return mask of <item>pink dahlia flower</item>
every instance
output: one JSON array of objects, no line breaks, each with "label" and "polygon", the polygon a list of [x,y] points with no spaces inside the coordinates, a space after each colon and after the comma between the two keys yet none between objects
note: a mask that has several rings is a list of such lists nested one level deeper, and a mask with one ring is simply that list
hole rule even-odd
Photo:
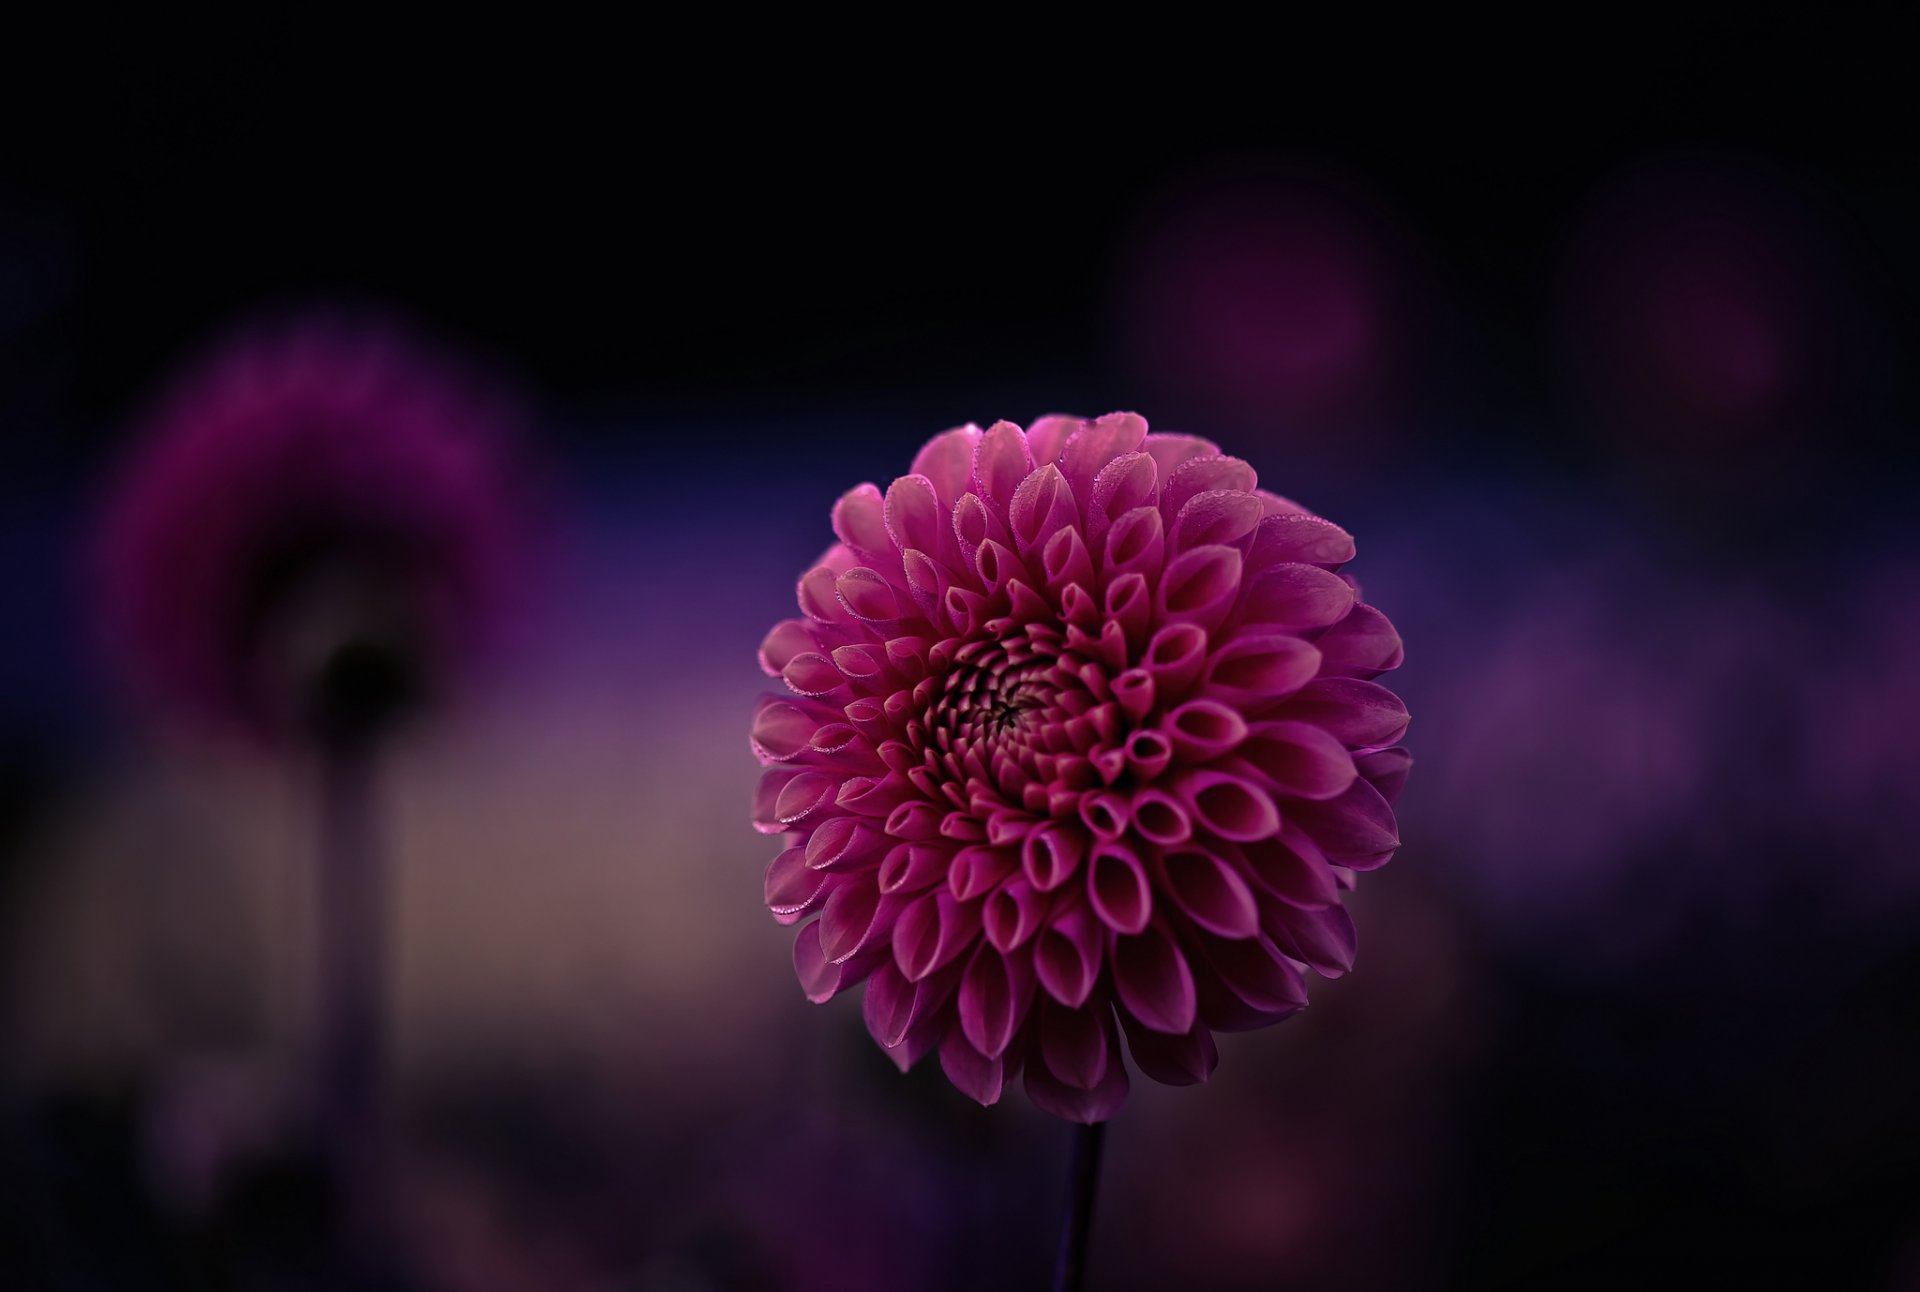
[{"label": "pink dahlia flower", "polygon": [[445,680],[497,628],[524,551],[524,509],[511,452],[518,428],[509,406],[453,360],[389,325],[323,315],[241,333],[189,371],[144,427],[107,503],[97,550],[98,598],[104,645],[141,699],[175,714],[280,739],[315,716],[304,710],[329,667],[379,662],[343,684],[384,693],[352,697],[386,707]]},{"label": "pink dahlia flower", "polygon": [[903,1070],[934,1050],[954,1085],[987,1104],[1018,1071],[1037,1106],[1088,1123],[1112,1116],[1129,1089],[1120,1034],[1141,1073],[1170,1085],[1204,1081],[1217,1063],[1212,1031],[1261,1027],[1306,1005],[1305,970],[1336,977],[1352,964],[1355,930],[1340,901],[1355,872],[1384,864],[1399,845],[1391,804],[1407,773],[1404,705],[1372,678],[1401,662],[1399,636],[1338,569],[1355,553],[1347,532],[1257,485],[1253,468],[1198,437],[1151,433],[1138,415],[955,429],[935,438],[887,490],[862,483],[834,506],[836,542],[798,584],[800,617],[776,625],[761,648],[762,667],[791,693],[763,697],[753,720],[752,747],[765,766],[753,815],[758,830],[787,837],[766,878],[766,903],[781,923],[801,923],[794,959],[805,994],[817,1003],[864,981],[868,1030]]}]

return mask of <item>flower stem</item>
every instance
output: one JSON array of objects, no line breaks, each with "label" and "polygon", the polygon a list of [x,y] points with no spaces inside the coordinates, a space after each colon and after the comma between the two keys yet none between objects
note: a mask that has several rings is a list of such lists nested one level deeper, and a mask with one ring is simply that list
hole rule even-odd
[{"label": "flower stem", "polygon": [[1055,1292],[1078,1292],[1082,1288],[1100,1169],[1105,1122],[1077,1125],[1074,1136],[1068,1207],[1062,1230],[1054,1284]]},{"label": "flower stem", "polygon": [[386,980],[387,920],[386,866],[377,819],[375,759],[367,743],[327,742],[321,751],[318,900],[319,1009],[317,1051],[319,1129],[337,1221],[339,1262],[355,1284],[377,1285],[384,1260],[386,1211],[381,1146],[382,1086],[385,1064],[383,1001]]}]

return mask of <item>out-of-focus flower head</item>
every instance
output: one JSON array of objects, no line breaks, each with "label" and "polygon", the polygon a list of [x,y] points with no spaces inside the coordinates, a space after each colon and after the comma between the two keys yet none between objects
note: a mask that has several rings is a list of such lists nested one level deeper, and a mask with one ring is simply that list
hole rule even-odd
[{"label": "out-of-focus flower head", "polygon": [[1303,175],[1232,174],[1186,185],[1151,208],[1121,265],[1123,340],[1131,370],[1143,373],[1168,395],[1271,440],[1273,426],[1296,428],[1286,447],[1293,453],[1312,453],[1331,438],[1349,452],[1353,434],[1366,432],[1386,411],[1404,367],[1402,301],[1407,292],[1389,240],[1362,204],[1332,182]]},{"label": "out-of-focus flower head", "polygon": [[1835,337],[1850,333],[1835,322],[1839,303],[1833,269],[1822,261],[1822,231],[1810,212],[1766,176],[1723,163],[1669,163],[1632,175],[1603,194],[1585,218],[1571,248],[1564,312],[1566,341],[1587,404],[1604,412],[1619,435],[1666,459],[1677,453],[1706,453],[1719,471],[1728,465],[1720,450],[1728,443],[1790,437],[1832,417],[1834,398]]},{"label": "out-of-focus flower head", "polygon": [[139,700],[176,716],[274,741],[318,734],[314,725],[381,725],[451,683],[460,667],[495,640],[520,582],[528,537],[526,501],[515,457],[520,421],[512,401],[459,360],[388,319],[311,313],[240,331],[186,371],[144,424],[108,498],[96,553],[97,597],[103,644]]},{"label": "out-of-focus flower head", "polygon": [[986,1104],[1022,1069],[1033,1102],[1063,1118],[1100,1121],[1121,1107],[1128,1086],[1120,1030],[1140,1071],[1170,1085],[1204,1081],[1217,1061],[1212,1031],[1254,1028],[1295,1014],[1307,1001],[1304,971],[1340,975],[1352,965],[1355,931],[1340,899],[1356,872],[1386,863],[1400,843],[1391,806],[1407,774],[1405,707],[1373,677],[1401,663],[1400,637],[1338,569],[1355,554],[1347,532],[1257,485],[1254,468],[1197,437],[1155,433],[1135,414],[958,428],[936,437],[886,490],[862,483],[834,506],[836,542],[798,583],[801,617],[781,622],[764,641],[761,664],[791,692],[762,698],[751,744],[764,765],[753,822],[788,841],[766,874],[766,903],[782,924],[800,923],[794,962],[806,995],[817,1002],[864,982],[867,1027],[903,1069],[935,1050],[954,1085]]}]

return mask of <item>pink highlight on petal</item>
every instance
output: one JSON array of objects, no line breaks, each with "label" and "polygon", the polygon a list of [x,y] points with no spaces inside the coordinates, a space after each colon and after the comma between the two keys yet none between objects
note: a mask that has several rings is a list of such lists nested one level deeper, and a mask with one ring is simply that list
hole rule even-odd
[{"label": "pink highlight on petal", "polygon": [[1072,584],[1087,585],[1094,579],[1093,559],[1077,527],[1059,530],[1048,542],[1043,550],[1041,563],[1045,587],[1057,593]]},{"label": "pink highlight on petal", "polygon": [[895,479],[889,486],[884,497],[882,522],[889,544],[901,551],[916,550],[935,556],[944,555],[952,542],[948,508],[940,503],[935,485],[926,476],[910,474]]},{"label": "pink highlight on petal", "polygon": [[1137,450],[1145,439],[1147,428],[1144,419],[1132,413],[1113,413],[1085,423],[1068,438],[1059,458],[1062,473],[1072,486],[1077,497],[1090,497],[1098,474],[1114,459]]},{"label": "pink highlight on petal", "polygon": [[796,936],[793,949],[793,959],[796,975],[808,1000],[817,1003],[823,1003],[837,993],[842,983],[843,972],[841,966],[830,962],[822,952],[820,924],[817,920],[802,927]]},{"label": "pink highlight on petal", "polygon": [[1211,441],[1194,435],[1150,432],[1141,446],[1156,462],[1160,477],[1163,481],[1179,466],[1193,458],[1220,456],[1220,449]]},{"label": "pink highlight on petal", "polygon": [[787,686],[797,694],[812,697],[827,695],[846,685],[847,679],[827,656],[810,650],[793,655],[786,664],[780,674]]},{"label": "pink highlight on petal", "polygon": [[1152,508],[1157,516],[1158,469],[1151,456],[1143,451],[1120,455],[1106,465],[1095,480],[1088,508],[1087,527],[1089,540],[1098,548],[1106,530],[1123,515],[1140,508]]},{"label": "pink highlight on petal", "polygon": [[1115,991],[1123,1008],[1144,1026],[1154,1031],[1185,1034],[1197,1021],[1197,996],[1192,972],[1176,941],[1157,925],[1150,925],[1134,936],[1118,936],[1113,940],[1110,961]]},{"label": "pink highlight on petal", "polygon": [[828,776],[814,772],[802,772],[784,783],[779,789],[772,810],[772,818],[779,828],[791,827],[821,808],[833,797],[836,787],[834,781]]},{"label": "pink highlight on petal", "polygon": [[1153,729],[1138,729],[1129,734],[1125,747],[1126,762],[1133,775],[1140,781],[1147,781],[1158,777],[1170,766],[1173,758],[1172,746],[1165,734]]},{"label": "pink highlight on petal", "polygon": [[1127,798],[1120,794],[1109,792],[1085,796],[1080,802],[1080,817],[1096,836],[1103,839],[1118,839],[1124,835],[1130,822],[1130,806]]},{"label": "pink highlight on petal", "polygon": [[793,701],[767,696],[757,706],[750,738],[755,752],[763,762],[781,762],[793,759],[808,751],[814,733],[822,722],[819,716]]},{"label": "pink highlight on petal", "polygon": [[941,824],[945,814],[943,810],[930,802],[916,799],[900,804],[886,818],[884,833],[888,838],[906,841],[926,841],[941,837]]},{"label": "pink highlight on petal", "polygon": [[1169,473],[1163,472],[1162,477],[1165,482],[1161,500],[1161,509],[1170,522],[1190,500],[1201,493],[1212,491],[1228,491],[1251,492],[1257,484],[1257,476],[1250,464],[1232,456],[1214,455],[1192,457],[1182,462]]},{"label": "pink highlight on petal", "polygon": [[1038,467],[1056,462],[1067,440],[1084,424],[1083,419],[1066,415],[1048,415],[1036,419],[1027,429],[1027,440],[1034,465]]},{"label": "pink highlight on petal", "polygon": [[894,622],[903,613],[893,588],[880,573],[869,568],[858,567],[840,576],[835,583],[836,596],[852,615],[869,623],[883,624]]}]

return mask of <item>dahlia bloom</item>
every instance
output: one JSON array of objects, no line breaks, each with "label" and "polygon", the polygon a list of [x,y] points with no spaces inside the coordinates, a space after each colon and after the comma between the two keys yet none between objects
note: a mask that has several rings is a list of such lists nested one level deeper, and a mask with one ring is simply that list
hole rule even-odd
[{"label": "dahlia bloom", "polygon": [[1136,415],[954,429],[933,439],[892,486],[857,485],[832,510],[837,541],[798,583],[800,617],[779,623],[762,644],[761,665],[791,692],[761,699],[751,743],[763,765],[753,822],[788,842],[766,873],[765,901],[780,923],[799,924],[794,963],[806,996],[819,1003],[862,982],[868,1030],[903,1070],[935,1050],[950,1081],[985,1105],[1022,1069],[1029,1097],[1049,1113],[1091,1123],[1113,1115],[1129,1089],[1120,1033],[1142,1073],[1170,1085],[1205,1081],[1218,1059],[1211,1032],[1254,1028],[1294,1014],[1306,1004],[1305,970],[1336,977],[1352,964],[1355,930],[1340,901],[1355,872],[1382,866],[1399,845],[1391,804],[1406,776],[1405,707],[1373,678],[1402,660],[1399,636],[1338,569],[1355,551],[1342,529],[1257,486],[1253,468],[1198,437],[1151,433]]},{"label": "dahlia bloom", "polygon": [[523,550],[523,512],[508,447],[518,427],[508,405],[450,359],[390,326],[325,315],[242,333],[188,372],[147,423],[107,502],[95,557],[103,642],[133,691],[151,706],[208,724],[281,740],[312,719],[308,689],[342,648],[370,645],[395,675],[374,684],[407,691],[441,683],[497,626]]}]

